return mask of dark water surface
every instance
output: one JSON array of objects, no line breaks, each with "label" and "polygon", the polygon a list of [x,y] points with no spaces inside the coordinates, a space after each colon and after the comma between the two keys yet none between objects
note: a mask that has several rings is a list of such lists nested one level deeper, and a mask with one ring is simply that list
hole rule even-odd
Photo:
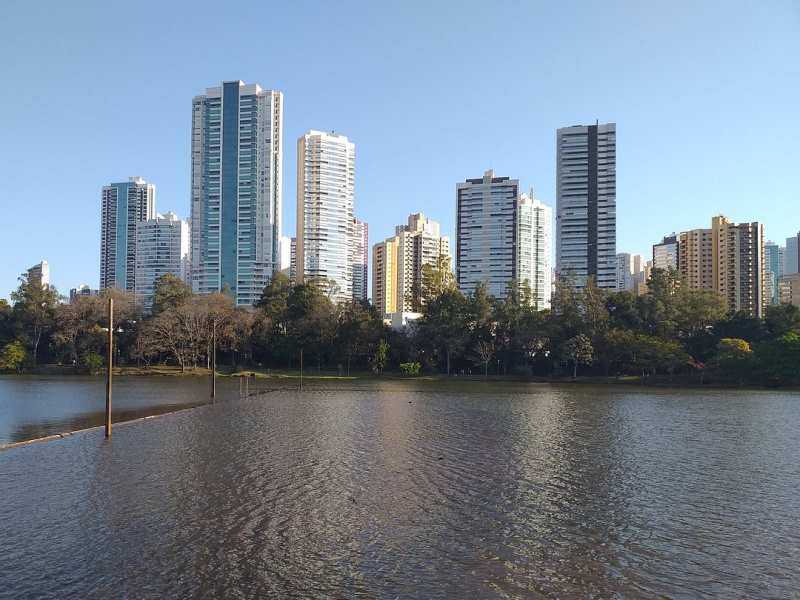
[{"label": "dark water surface", "polygon": [[800,586],[800,398],[797,393],[648,390],[624,387],[472,384],[460,387],[397,382],[269,392],[257,398],[230,400],[117,428],[110,443],[98,431],[0,452],[0,598],[795,598]]}]

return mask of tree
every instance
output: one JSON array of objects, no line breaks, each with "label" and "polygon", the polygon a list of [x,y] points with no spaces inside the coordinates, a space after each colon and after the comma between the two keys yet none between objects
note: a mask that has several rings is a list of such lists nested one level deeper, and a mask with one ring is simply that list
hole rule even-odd
[{"label": "tree", "polygon": [[35,367],[38,359],[40,344],[44,336],[48,334],[53,327],[55,309],[58,303],[59,297],[55,288],[48,286],[43,286],[39,281],[30,279],[27,273],[19,277],[20,287],[11,294],[14,318],[19,328],[19,335],[26,343],[31,351],[32,362]]},{"label": "tree", "polygon": [[790,331],[775,339],[763,342],[756,347],[755,353],[756,373],[761,381],[770,385],[781,385],[800,384],[800,334]]},{"label": "tree", "polygon": [[426,305],[431,300],[438,297],[447,292],[453,291],[457,288],[450,262],[450,257],[445,255],[440,255],[434,264],[427,263],[422,266],[420,282],[419,283],[419,292],[413,291],[412,306],[418,311],[422,311],[422,307]]},{"label": "tree", "polygon": [[586,335],[580,334],[565,342],[562,351],[563,356],[573,364],[573,379],[577,377],[577,369],[579,364],[586,365],[590,365],[593,361],[593,348],[590,340]]},{"label": "tree", "polygon": [[372,366],[373,372],[380,375],[382,373],[386,366],[389,354],[389,346],[385,339],[381,339],[379,342],[372,361]]},{"label": "tree", "polygon": [[158,278],[155,283],[152,310],[152,315],[157,315],[166,310],[172,308],[176,308],[189,300],[192,296],[192,288],[179,277],[171,273],[167,273]]},{"label": "tree", "polygon": [[790,332],[800,333],[800,307],[790,304],[781,304],[767,307],[764,321],[766,330],[769,336],[775,338],[779,338]]},{"label": "tree", "polygon": [[751,367],[752,351],[750,343],[744,339],[734,338],[722,338],[719,343],[717,356],[715,362],[715,367],[723,376],[736,378],[742,383],[749,372]]},{"label": "tree", "polygon": [[469,338],[469,332],[466,326],[467,306],[467,301],[461,292],[456,289],[449,289],[429,301],[424,316],[415,323],[415,337],[419,347],[430,351],[432,357],[443,358],[447,375],[451,374],[451,368],[453,360],[464,348]]},{"label": "tree", "polygon": [[473,355],[477,362],[484,366],[484,376],[488,378],[488,366],[495,354],[495,347],[493,341],[479,340],[473,350],[474,354]]},{"label": "tree", "polygon": [[26,351],[23,343],[18,340],[15,340],[6,344],[0,351],[0,370],[12,370],[20,372],[26,357]]}]

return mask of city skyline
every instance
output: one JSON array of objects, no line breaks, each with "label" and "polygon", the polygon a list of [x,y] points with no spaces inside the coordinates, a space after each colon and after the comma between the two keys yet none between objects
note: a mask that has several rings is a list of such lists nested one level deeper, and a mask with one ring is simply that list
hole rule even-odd
[{"label": "city skyline", "polygon": [[[49,258],[56,287],[64,291],[82,282],[96,287],[96,251],[100,228],[96,203],[98,184],[139,174],[158,185],[160,203],[183,217],[190,216],[189,102],[208,83],[236,78],[284,91],[288,108],[284,126],[290,142],[310,128],[343,130],[361,148],[356,199],[375,239],[383,239],[410,211],[423,210],[442,224],[443,233],[454,236],[453,184],[488,168],[519,178],[523,190],[533,185],[542,201],[555,208],[555,129],[575,124],[612,121],[618,124],[617,250],[647,256],[651,245],[669,233],[703,226],[711,215],[723,213],[737,223],[755,219],[765,225],[766,236],[779,242],[797,232],[798,224],[785,218],[798,198],[789,174],[800,159],[794,140],[800,127],[792,115],[798,95],[798,11],[794,3],[755,5],[708,3],[687,12],[667,5],[644,8],[620,2],[610,10],[584,5],[580,21],[569,8],[497,6],[478,24],[468,2],[455,11],[433,6],[422,20],[413,4],[394,9],[321,8],[314,13],[280,6],[268,17],[285,25],[272,36],[255,36],[267,8],[252,8],[246,19],[194,10],[197,27],[207,23],[230,50],[224,54],[194,43],[195,28],[183,22],[184,10],[144,3],[139,11],[152,17],[148,36],[114,9],[73,11],[59,5],[43,13],[23,4],[13,5],[7,15],[8,33],[0,42],[7,55],[20,57],[1,66],[5,80],[14,81],[19,94],[4,98],[0,125],[8,142],[0,151],[0,170],[8,191],[3,201],[37,209],[49,218],[3,230],[0,296],[8,297],[22,266]],[[353,33],[330,52],[308,32],[324,24],[348,24]],[[494,29],[492,48],[463,46],[462,35]],[[284,167],[284,203],[294,198],[294,162],[289,152]],[[95,74],[123,71],[118,86],[97,86]],[[319,59],[309,63],[301,52],[280,52],[283,46],[297,48],[300,38]],[[59,104],[45,102],[43,79],[60,91]],[[425,89],[424,102],[410,103],[401,89]],[[473,73],[484,71],[487,93],[475,93]],[[34,22],[41,35],[38,43],[19,34]],[[403,125],[385,134],[390,114],[403,114]],[[294,231],[294,211],[284,210],[282,231]],[[65,228],[79,241],[62,250],[60,231]],[[57,178],[72,182],[57,198],[50,190]],[[121,23],[113,33],[100,25],[110,19]],[[125,50],[110,41],[129,33]],[[36,142],[47,138],[49,152],[42,153]],[[532,31],[538,37],[535,46],[524,42]],[[86,66],[80,73],[69,67],[77,60]],[[68,38],[58,34],[66,27],[77,34]],[[402,191],[388,182],[403,177]],[[471,128],[469,124],[488,121],[489,127]],[[598,39],[605,40],[603,51],[595,52]],[[575,40],[565,53],[562,41]]]}]

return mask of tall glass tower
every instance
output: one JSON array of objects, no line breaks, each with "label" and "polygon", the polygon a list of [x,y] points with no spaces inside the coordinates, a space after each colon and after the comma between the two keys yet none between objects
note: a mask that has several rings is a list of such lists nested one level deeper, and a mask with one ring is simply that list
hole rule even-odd
[{"label": "tall glass tower", "polygon": [[136,227],[138,222],[153,218],[155,214],[155,186],[138,177],[130,177],[128,182],[113,183],[102,188],[101,207],[101,246],[100,289],[113,288],[135,292],[136,253]]},{"label": "tall glass tower", "polygon": [[297,166],[297,222],[296,255],[298,283],[311,283],[323,289],[336,302],[352,301],[353,297],[353,278],[354,198],[355,146],[347,137],[340,134],[311,130],[298,139]]},{"label": "tall glass tower", "polygon": [[257,302],[279,264],[282,208],[282,132],[283,96],[280,91],[264,90],[257,84],[246,85],[241,81],[225,81],[221,86],[207,89],[205,94],[194,98],[192,112],[191,244],[191,280],[195,293],[225,292],[231,295],[237,305],[251,305]]},{"label": "tall glass tower", "polygon": [[616,288],[616,127],[615,123],[575,126],[557,129],[557,270],[559,275],[573,278],[576,287],[582,288],[589,277],[593,277],[598,287],[612,290]]}]

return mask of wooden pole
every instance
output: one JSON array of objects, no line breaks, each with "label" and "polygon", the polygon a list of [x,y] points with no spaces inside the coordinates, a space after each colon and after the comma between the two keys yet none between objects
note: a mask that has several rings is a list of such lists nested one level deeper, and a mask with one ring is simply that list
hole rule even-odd
[{"label": "wooden pole", "polygon": [[113,318],[113,298],[109,297],[108,302],[108,313],[107,368],[106,396],[105,417],[105,437],[110,439],[112,431],[111,409],[113,382],[113,331],[114,327]]},{"label": "wooden pole", "polygon": [[300,354],[300,391],[302,391],[303,385],[303,350],[301,347]]},{"label": "wooden pole", "polygon": [[212,353],[211,366],[212,370],[211,377],[211,396],[212,402],[215,398],[216,392],[216,321],[214,321],[212,327]]}]

